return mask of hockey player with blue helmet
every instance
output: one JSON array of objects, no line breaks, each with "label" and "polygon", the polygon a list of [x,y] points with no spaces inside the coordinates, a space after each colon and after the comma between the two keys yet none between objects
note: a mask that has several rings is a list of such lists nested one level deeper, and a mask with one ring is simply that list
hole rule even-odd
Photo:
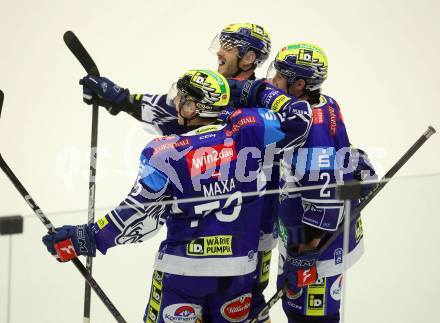
[{"label": "hockey player with blue helmet", "polygon": [[[362,223],[360,219],[350,227],[348,259],[342,259],[342,235],[320,256],[316,249],[338,228],[345,214],[343,202],[336,198],[333,184],[355,179],[362,180],[376,179],[374,169],[363,151],[351,148],[339,105],[334,99],[321,93],[321,86],[327,77],[328,63],[326,55],[320,47],[309,43],[302,42],[291,44],[281,49],[269,68],[267,77],[274,86],[297,98],[306,100],[312,105],[313,117],[311,129],[303,147],[295,150],[286,152],[280,164],[280,188],[285,192],[280,194],[278,210],[278,224],[281,242],[279,246],[280,256],[278,287],[283,288],[287,282],[287,292],[282,301],[284,310],[290,323],[313,322],[334,323],[339,322],[339,313],[341,294],[343,262],[349,267],[359,259],[363,251],[363,240]],[[318,189],[295,192],[294,188],[318,186]]]},{"label": "hockey player with blue helmet", "polygon": [[[113,116],[123,111],[140,121],[153,127],[159,135],[181,134],[187,131],[186,127],[178,124],[178,118],[174,103],[171,99],[172,93],[159,95],[147,94],[130,94],[129,90],[115,85],[112,81],[103,77],[88,75],[79,82],[83,85],[83,98],[86,103],[91,104],[93,100],[98,100],[99,104],[105,107]],[[255,69],[262,65],[268,58],[271,50],[271,39],[269,33],[264,27],[250,23],[236,23],[224,27],[219,34],[215,36],[209,48],[218,58],[217,72],[228,78],[234,78],[238,80],[255,80]],[[258,256],[259,260],[256,273],[256,280],[252,308],[261,308],[265,303],[263,291],[267,286],[269,281],[269,272],[271,257],[271,251],[276,245],[277,240],[276,232],[273,233],[275,213],[275,195],[265,197],[269,200],[264,207],[272,214],[272,218],[266,216],[261,231],[261,238]],[[269,189],[276,188],[276,183],[270,184]]]},{"label": "hockey player with blue helmet", "polygon": [[[262,169],[262,160],[267,147],[275,143],[283,147],[303,144],[310,128],[311,118],[310,105],[305,101],[290,99],[273,109],[239,108],[229,106],[230,90],[227,80],[220,74],[209,70],[190,70],[180,77],[176,85],[177,94],[174,100],[179,124],[197,128],[183,134],[157,138],[148,143],[141,155],[138,176],[130,193],[117,207],[91,225],[65,226],[57,229],[57,233],[42,238],[49,251],[64,262],[80,255],[96,256],[96,248],[104,255],[113,246],[145,241],[156,233],[164,223],[167,228],[167,237],[161,244],[155,258],[154,272],[150,299],[144,318],[144,322],[174,322],[178,321],[195,322],[200,319],[204,322],[244,322],[248,319],[254,283],[253,277],[258,261],[259,234],[264,200],[261,196],[265,189],[265,174]],[[249,84],[260,101],[272,102],[271,90],[261,83]]]}]

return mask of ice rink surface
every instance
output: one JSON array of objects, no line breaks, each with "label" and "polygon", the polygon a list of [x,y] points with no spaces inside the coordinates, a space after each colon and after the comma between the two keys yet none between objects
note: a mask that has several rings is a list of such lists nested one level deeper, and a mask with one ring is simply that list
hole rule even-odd
[{"label": "ice rink surface", "polygon": [[[368,152],[381,177],[430,124],[440,131],[440,110],[438,106],[439,44],[439,2],[434,0],[313,1],[240,2],[227,0],[217,3],[202,1],[48,1],[3,0],[0,5],[0,87],[6,94],[0,126],[0,151],[29,192],[56,225],[84,223],[86,219],[91,111],[83,102],[78,80],[84,75],[83,69],[65,46],[62,37],[66,30],[74,31],[97,63],[101,74],[136,93],[166,93],[177,77],[190,68],[216,68],[218,59],[207,50],[213,37],[228,23],[251,22],[266,26],[272,37],[271,61],[279,49],[290,42],[307,41],[322,46],[329,57],[329,74],[322,91],[335,98],[340,104],[352,143]],[[440,137],[438,133],[407,163],[398,175],[364,211],[366,254],[347,274],[346,322],[434,322],[440,314],[438,291],[440,287],[438,272],[439,220],[437,207],[440,175]],[[0,323],[34,322],[78,322],[82,320],[83,286],[82,278],[70,264],[59,264],[47,254],[40,241],[44,228],[4,175],[0,174],[0,215],[25,214],[25,234],[11,237],[0,236]],[[97,218],[119,203],[129,191],[136,176],[139,155],[146,142],[154,137],[151,127],[146,131],[140,123],[126,115],[111,116],[102,110],[100,114],[97,192]],[[164,229],[158,236],[140,245],[116,248],[94,262],[94,275],[114,303],[129,322],[140,322],[148,298],[154,254],[164,234]],[[92,299],[92,322],[112,322],[112,318],[97,298]],[[12,239],[12,265],[10,314],[7,322],[8,255]],[[279,304],[272,310],[272,323],[287,322]],[[272,262],[272,283],[265,294],[272,295],[277,260],[275,256]],[[268,62],[255,73],[264,78]]]}]

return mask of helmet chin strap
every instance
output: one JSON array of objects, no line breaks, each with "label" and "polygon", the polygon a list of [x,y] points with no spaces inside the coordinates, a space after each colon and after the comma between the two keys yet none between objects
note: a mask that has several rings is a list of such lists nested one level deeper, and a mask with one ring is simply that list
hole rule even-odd
[{"label": "helmet chin strap", "polygon": [[184,127],[188,129],[195,126],[188,126],[188,122],[197,118],[198,117],[198,113],[197,110],[192,118],[187,118],[182,115],[181,111],[184,104],[185,103],[181,101],[180,103],[179,101],[179,115],[183,118],[184,122]]},{"label": "helmet chin strap", "polygon": [[239,65],[242,59],[243,58],[239,57],[238,58],[236,66],[237,64],[237,70],[232,76],[232,78],[235,78],[243,72],[247,72],[252,70],[253,69],[252,65],[249,69],[245,70],[243,70]]}]

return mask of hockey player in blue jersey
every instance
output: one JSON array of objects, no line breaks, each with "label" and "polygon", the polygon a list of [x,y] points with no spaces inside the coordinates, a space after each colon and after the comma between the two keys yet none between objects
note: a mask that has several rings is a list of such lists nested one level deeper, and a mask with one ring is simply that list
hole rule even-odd
[{"label": "hockey player in blue jersey", "polygon": [[[339,106],[334,99],[321,93],[321,86],[327,76],[328,62],[324,51],[318,46],[308,43],[295,43],[285,47],[280,50],[268,70],[268,78],[274,86],[295,97],[306,100],[312,105],[313,117],[311,129],[308,137],[302,148],[286,151],[280,164],[280,187],[284,192],[279,196],[278,219],[279,233],[281,238],[278,288],[282,288],[287,281],[287,294],[282,301],[284,310],[290,323],[313,322],[334,323],[339,322],[339,313],[341,294],[343,262],[349,267],[357,261],[363,252],[362,223],[360,219],[350,227],[348,259],[342,259],[342,235],[318,258],[317,248],[336,230],[344,215],[343,201],[337,200],[335,196],[335,188],[330,185],[354,179],[363,180],[375,180],[375,172],[365,153],[361,150],[351,149]],[[318,186],[318,189],[295,192],[296,187]]]},{"label": "hockey player in blue jersey", "polygon": [[[97,99],[99,104],[107,109],[113,116],[122,111],[127,113],[138,120],[150,125],[157,131],[158,135],[178,134],[186,132],[186,128],[178,125],[176,112],[173,102],[167,99],[167,94],[130,94],[129,90],[116,85],[109,79],[102,77],[94,77],[90,75],[79,81],[83,86],[83,99],[87,104],[91,104],[93,99]],[[250,79],[255,79],[255,69],[263,64],[269,56],[271,48],[271,39],[266,29],[258,25],[249,23],[238,23],[226,26],[219,34],[215,36],[209,48],[211,52],[215,53],[218,59],[218,72],[227,78],[235,78],[243,80]]]},{"label": "hockey player in blue jersey", "polygon": [[[265,109],[227,107],[231,93],[226,79],[218,73],[207,70],[190,70],[177,81],[178,94],[174,100],[179,117],[178,123],[189,127],[202,126],[187,133],[158,138],[150,142],[141,154],[138,176],[130,193],[118,206],[92,225],[66,226],[57,229],[57,234],[43,236],[43,241],[49,251],[64,262],[80,255],[96,256],[96,248],[104,255],[110,248],[118,245],[145,241],[157,232],[164,223],[167,228],[167,237],[161,244],[155,259],[151,296],[144,318],[144,322],[194,322],[201,318],[203,322],[245,322],[248,317],[252,297],[253,277],[258,260],[257,255],[264,199],[265,175],[262,169],[262,160],[267,146],[276,142],[282,147],[302,144],[310,128],[311,116],[310,105],[305,101],[287,100],[273,111]],[[262,88],[261,95],[262,101],[272,90]]]},{"label": "hockey player in blue jersey", "polygon": [[[87,76],[82,79],[84,101],[89,104],[95,99],[113,115],[117,114],[122,111],[147,124],[154,128],[158,135],[182,134],[187,131],[186,127],[178,124],[178,118],[174,104],[166,94],[158,95],[146,94],[131,94],[128,89],[121,88],[108,79],[91,76]],[[218,59],[218,72],[227,78],[234,78],[240,80],[255,80],[255,69],[263,64],[269,56],[271,48],[271,39],[266,29],[258,25],[249,23],[239,23],[226,26],[219,34],[215,36],[209,48],[211,52],[215,53]],[[265,206],[267,212],[273,216],[264,217],[262,226],[258,258],[259,262],[256,273],[256,283],[253,292],[253,309],[257,310],[265,304],[263,290],[268,286],[271,251],[276,245],[277,239],[277,232],[273,230],[274,226],[276,199],[276,195],[267,195]],[[277,184],[273,182],[268,184],[268,189],[277,188]],[[274,168],[272,178],[277,177]]]}]

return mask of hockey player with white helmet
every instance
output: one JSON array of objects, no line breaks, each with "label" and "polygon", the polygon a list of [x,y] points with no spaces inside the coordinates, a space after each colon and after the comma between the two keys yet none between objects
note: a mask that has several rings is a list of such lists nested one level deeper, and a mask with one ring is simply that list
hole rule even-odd
[{"label": "hockey player with white helmet", "polygon": [[[261,165],[266,147],[277,142],[281,147],[303,143],[310,128],[311,110],[308,102],[290,99],[281,107],[272,110],[249,108],[238,108],[229,106],[230,90],[227,80],[220,74],[209,70],[190,70],[180,77],[176,85],[177,95],[174,99],[179,124],[191,128],[202,126],[186,133],[153,139],[141,153],[138,176],[132,190],[120,205],[91,225],[72,226],[68,225],[58,228],[56,233],[44,236],[43,241],[51,254],[57,255],[60,260],[67,261],[79,255],[95,256],[97,248],[103,255],[113,246],[145,241],[157,232],[164,223],[167,227],[167,237],[161,244],[155,259],[153,280],[150,298],[144,318],[144,322],[195,322],[200,319],[204,322],[244,322],[248,319],[254,283],[254,274],[258,261],[259,232],[263,213],[264,174]],[[250,92],[242,93],[241,97],[250,94],[262,101],[274,91],[261,82],[249,82]],[[267,98],[270,107],[273,102]],[[252,150],[252,158],[247,156]]]}]

